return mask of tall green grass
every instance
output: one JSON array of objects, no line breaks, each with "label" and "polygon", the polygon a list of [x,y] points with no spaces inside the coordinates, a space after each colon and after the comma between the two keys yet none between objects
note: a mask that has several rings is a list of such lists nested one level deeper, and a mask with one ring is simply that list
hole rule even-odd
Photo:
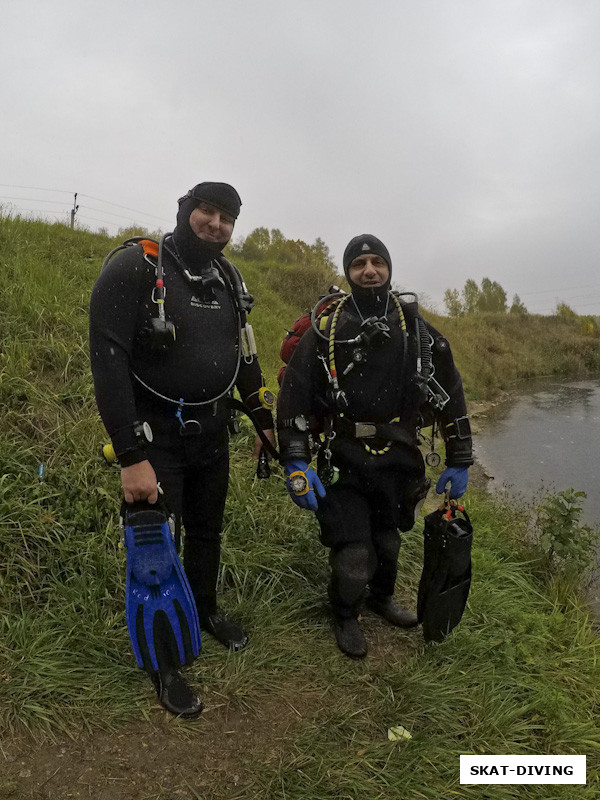
[{"label": "tall green grass", "polygon": [[[210,796],[249,798],[480,798],[597,798],[598,792],[600,645],[575,586],[545,574],[540,553],[525,540],[526,516],[472,489],[467,504],[476,527],[473,591],[463,623],[443,646],[424,646],[420,631],[396,631],[370,615],[362,621],[372,652],[358,664],[342,657],[334,644],[325,600],[328,566],[312,514],[301,513],[288,499],[281,470],[274,466],[271,481],[258,481],[248,455],[253,437],[247,424],[232,446],[231,488],[226,511],[220,584],[224,604],[248,627],[252,643],[242,654],[230,655],[211,640],[188,674],[200,685],[209,710],[224,705],[246,716],[258,731],[234,757],[238,788],[216,782]],[[30,736],[39,741],[121,727],[152,712],[150,685],[135,667],[124,623],[124,557],[116,522],[120,490],[118,471],[104,466],[98,453],[105,436],[95,408],[87,355],[87,303],[102,260],[116,241],[95,234],[13,218],[0,219],[0,266],[6,278],[1,313],[0,401],[3,412],[0,447],[0,733],[4,738]],[[555,322],[530,318],[523,329],[486,320],[484,338],[478,325],[431,318],[451,340],[471,396],[485,396],[499,387],[498,373],[513,374],[520,361],[509,344],[524,354],[530,343],[532,371],[548,372],[562,363],[548,341],[573,342],[585,367],[586,346]],[[588,787],[494,787],[491,793],[458,784],[459,753],[588,753]],[[298,287],[272,281],[275,266],[238,263],[258,302],[252,316],[266,372],[273,385],[282,330],[303,310],[295,300]],[[422,520],[403,540],[397,598],[414,607],[422,557]],[[171,723],[172,736],[201,743],[205,722]],[[390,743],[386,729],[402,723],[413,739]],[[485,381],[494,346],[500,367]],[[217,746],[229,734],[217,730]],[[147,799],[168,795],[148,790]],[[179,787],[190,787],[182,773]]]},{"label": "tall green grass", "polygon": [[482,400],[489,399],[501,391],[510,389],[516,383],[540,376],[580,377],[600,374],[600,338],[581,334],[578,321],[554,316],[499,314],[475,314],[455,319],[443,318],[426,312],[426,317],[450,340],[455,359],[459,366],[468,395],[472,399]]}]

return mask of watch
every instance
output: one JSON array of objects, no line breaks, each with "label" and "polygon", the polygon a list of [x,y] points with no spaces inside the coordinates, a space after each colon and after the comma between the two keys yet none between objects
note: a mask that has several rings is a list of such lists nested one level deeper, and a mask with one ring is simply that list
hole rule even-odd
[{"label": "watch", "polygon": [[151,443],[153,440],[153,433],[151,427],[149,423],[145,421],[135,421],[134,424],[134,430],[136,437],[138,441]]},{"label": "watch", "polygon": [[292,491],[299,496],[306,494],[309,490],[309,483],[304,471],[297,470],[289,475],[289,484]]},{"label": "watch", "polygon": [[275,398],[273,392],[266,387],[261,387],[258,393],[259,400],[262,407],[267,410],[271,410],[274,406]]},{"label": "watch", "polygon": [[299,415],[293,418],[280,420],[278,422],[278,426],[283,429],[288,428],[292,428],[304,433],[308,430],[308,423],[306,419],[303,415]]}]

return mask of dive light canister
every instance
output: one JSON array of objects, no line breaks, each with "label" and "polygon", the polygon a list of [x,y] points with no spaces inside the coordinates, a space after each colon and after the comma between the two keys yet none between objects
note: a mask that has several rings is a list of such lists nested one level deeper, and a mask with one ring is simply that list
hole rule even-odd
[{"label": "dive light canister", "polygon": [[241,332],[242,352],[245,358],[251,358],[257,355],[257,349],[254,335],[252,327],[249,323],[246,323]]},{"label": "dive light canister", "polygon": [[101,451],[102,456],[107,465],[111,466],[115,464],[117,460],[115,451],[112,443],[107,443],[102,446]]}]

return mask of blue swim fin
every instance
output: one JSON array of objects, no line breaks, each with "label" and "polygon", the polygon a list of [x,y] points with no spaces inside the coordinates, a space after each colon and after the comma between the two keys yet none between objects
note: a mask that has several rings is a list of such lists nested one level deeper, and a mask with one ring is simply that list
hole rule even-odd
[{"label": "blue swim fin", "polygon": [[125,612],[128,630],[135,657],[139,666],[149,672],[158,670],[160,666],[175,667],[191,663],[201,650],[201,636],[196,606],[190,586],[178,556],[167,515],[163,507],[144,503],[124,504],[122,511],[124,538],[127,554],[127,571]]}]

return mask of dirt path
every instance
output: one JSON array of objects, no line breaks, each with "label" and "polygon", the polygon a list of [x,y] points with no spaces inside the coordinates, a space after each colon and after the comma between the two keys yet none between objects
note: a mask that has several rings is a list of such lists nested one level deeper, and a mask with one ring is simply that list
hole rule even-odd
[{"label": "dirt path", "polygon": [[152,800],[160,798],[181,798],[185,799],[233,797],[248,779],[248,765],[257,757],[263,763],[277,761],[290,729],[302,713],[294,706],[261,704],[251,713],[243,713],[222,702],[222,698],[205,698],[206,708],[199,720],[192,723],[179,722],[155,705],[149,692],[150,718],[124,726],[117,733],[105,732],[40,746],[25,740],[2,744],[4,759],[0,784],[0,800],[42,800],[91,797],[95,800]]}]

